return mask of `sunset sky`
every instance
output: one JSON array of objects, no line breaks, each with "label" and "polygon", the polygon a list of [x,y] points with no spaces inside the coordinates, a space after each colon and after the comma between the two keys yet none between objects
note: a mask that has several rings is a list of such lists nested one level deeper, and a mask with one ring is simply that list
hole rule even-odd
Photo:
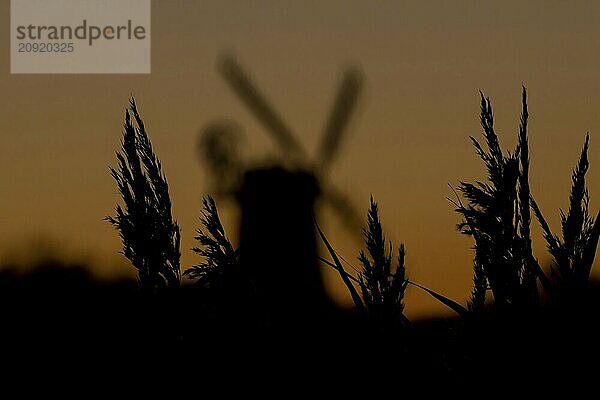
[{"label": "sunset sky", "polygon": [[[600,207],[600,3],[595,1],[376,1],[152,1],[152,74],[143,75],[10,75],[9,0],[1,0],[0,63],[0,263],[25,262],[51,250],[68,260],[88,261],[100,277],[136,274],[121,256],[118,234],[102,218],[112,213],[119,196],[108,169],[119,146],[124,112],[129,96],[134,95],[170,185],[174,214],[182,228],[182,264],[184,268],[199,261],[191,251],[202,195],[210,193],[207,177],[195,149],[199,131],[209,123],[222,118],[231,118],[244,128],[243,155],[256,162],[277,155],[277,148],[263,129],[223,81],[216,68],[219,54],[235,54],[311,154],[315,154],[342,70],[349,66],[360,66],[365,76],[364,91],[342,147],[331,171],[331,181],[349,195],[361,213],[366,213],[370,193],[378,200],[389,239],[406,244],[408,277],[464,303],[471,288],[472,260],[471,240],[455,231],[459,218],[445,197],[453,195],[447,183],[485,178],[485,171],[467,136],[479,136],[479,89],[491,97],[503,149],[514,148],[519,120],[521,84],[525,84],[529,91],[531,167],[531,189],[555,231],[559,229],[558,209],[567,207],[571,171],[576,162],[587,130],[591,137],[589,185],[593,213]],[[361,237],[346,231],[329,207],[319,211],[332,242],[344,257],[355,264]],[[442,305],[411,288],[407,301],[408,317],[445,312]],[[233,201],[220,200],[228,231],[235,239],[238,222]],[[549,259],[534,220],[534,252],[545,265]],[[347,300],[335,273],[325,275],[335,298]]]}]

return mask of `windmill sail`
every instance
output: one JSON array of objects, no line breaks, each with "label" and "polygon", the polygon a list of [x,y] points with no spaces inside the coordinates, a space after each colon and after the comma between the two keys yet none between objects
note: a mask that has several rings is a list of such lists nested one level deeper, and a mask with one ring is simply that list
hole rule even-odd
[{"label": "windmill sail", "polygon": [[273,136],[284,152],[288,156],[296,157],[302,160],[306,160],[306,154],[303,148],[295,138],[291,131],[268,103],[264,97],[252,83],[247,75],[232,57],[224,57],[221,62],[220,69],[226,81],[239,97]]},{"label": "windmill sail", "polygon": [[325,127],[320,148],[320,152],[317,159],[322,173],[325,171],[335,156],[340,144],[351,114],[355,107],[362,84],[362,76],[359,70],[351,69],[346,72],[339,89],[328,121]]}]

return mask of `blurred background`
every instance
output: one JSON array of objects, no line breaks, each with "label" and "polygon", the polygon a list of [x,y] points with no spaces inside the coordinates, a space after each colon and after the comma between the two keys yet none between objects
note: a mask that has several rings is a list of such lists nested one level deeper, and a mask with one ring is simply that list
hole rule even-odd
[{"label": "blurred background", "polygon": [[[485,178],[485,171],[467,136],[479,136],[479,89],[491,97],[503,148],[514,148],[518,127],[521,84],[528,86],[530,119],[531,189],[554,229],[559,227],[558,209],[567,206],[571,171],[578,157],[587,130],[591,135],[589,184],[592,210],[598,210],[600,162],[600,82],[598,68],[600,61],[600,3],[589,1],[508,1],[500,2],[454,1],[254,1],[213,1],[153,0],[152,5],[152,73],[148,75],[10,75],[8,51],[0,52],[0,265],[16,265],[23,268],[47,256],[89,265],[94,275],[103,280],[135,276],[135,271],[118,252],[121,246],[116,231],[101,218],[112,213],[119,196],[108,169],[120,144],[124,110],[133,94],[170,184],[174,215],[182,227],[182,269],[199,262],[191,250],[203,194],[210,194],[209,177],[196,151],[199,132],[217,119],[231,119],[244,129],[239,146],[245,160],[260,162],[278,154],[277,148],[261,126],[227,86],[215,67],[222,52],[234,54],[311,154],[315,154],[342,73],[347,66],[357,66],[364,72],[364,91],[330,174],[330,181],[349,195],[359,212],[365,216],[370,193],[380,204],[384,228],[395,244],[406,243],[408,277],[463,303],[469,297],[472,275],[472,242],[455,231],[459,218],[446,198],[453,194],[446,184]],[[335,248],[353,264],[361,245],[360,231],[349,231],[329,209],[322,209],[319,218]],[[409,319],[447,312],[439,303],[411,287],[406,300]],[[229,234],[237,242],[238,211],[234,201],[216,198]],[[350,300],[336,273],[324,270],[331,295],[343,304]],[[534,220],[534,253],[544,265],[549,260]],[[0,1],[0,20],[5,27],[10,23],[9,0]],[[10,48],[9,29],[0,31],[0,46]]]}]

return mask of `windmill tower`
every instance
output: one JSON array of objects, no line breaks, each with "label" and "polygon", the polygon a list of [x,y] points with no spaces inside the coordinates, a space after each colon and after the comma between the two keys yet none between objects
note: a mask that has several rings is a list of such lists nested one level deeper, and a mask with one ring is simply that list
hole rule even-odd
[{"label": "windmill tower", "polygon": [[220,64],[220,72],[233,91],[270,134],[282,151],[284,158],[278,165],[246,170],[242,175],[238,196],[241,208],[240,251],[240,263],[242,271],[248,275],[259,298],[278,319],[314,316],[316,311],[327,309],[329,303],[323,288],[318,260],[314,213],[316,198],[320,197],[334,206],[335,210],[342,213],[346,222],[356,217],[341,193],[325,183],[328,170],[336,154],[350,116],[354,108],[361,87],[362,75],[356,70],[348,70],[344,75],[329,118],[325,126],[316,161],[311,161],[296,137],[253,84],[248,76],[232,58],[223,58]]}]

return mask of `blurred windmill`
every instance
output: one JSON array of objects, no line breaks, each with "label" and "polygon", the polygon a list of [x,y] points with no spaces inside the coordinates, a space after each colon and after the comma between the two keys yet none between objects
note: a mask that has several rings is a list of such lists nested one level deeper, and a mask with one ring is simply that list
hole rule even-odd
[{"label": "blurred windmill", "polygon": [[239,141],[239,127],[233,123],[215,123],[205,129],[202,136],[203,159],[208,162],[218,192],[236,194],[241,206],[240,259],[242,270],[248,273],[261,297],[271,305],[279,304],[280,308],[273,311],[284,313],[292,310],[295,317],[301,310],[312,311],[327,304],[319,272],[314,221],[314,208],[317,198],[329,205],[341,216],[342,222],[355,229],[360,226],[360,220],[344,194],[327,183],[327,175],[338,150],[361,88],[362,74],[354,68],[345,72],[322,136],[317,158],[312,162],[300,143],[233,58],[222,58],[219,67],[223,77],[239,98],[265,128],[281,150],[283,157],[273,165],[256,168],[245,168],[235,146]]}]

